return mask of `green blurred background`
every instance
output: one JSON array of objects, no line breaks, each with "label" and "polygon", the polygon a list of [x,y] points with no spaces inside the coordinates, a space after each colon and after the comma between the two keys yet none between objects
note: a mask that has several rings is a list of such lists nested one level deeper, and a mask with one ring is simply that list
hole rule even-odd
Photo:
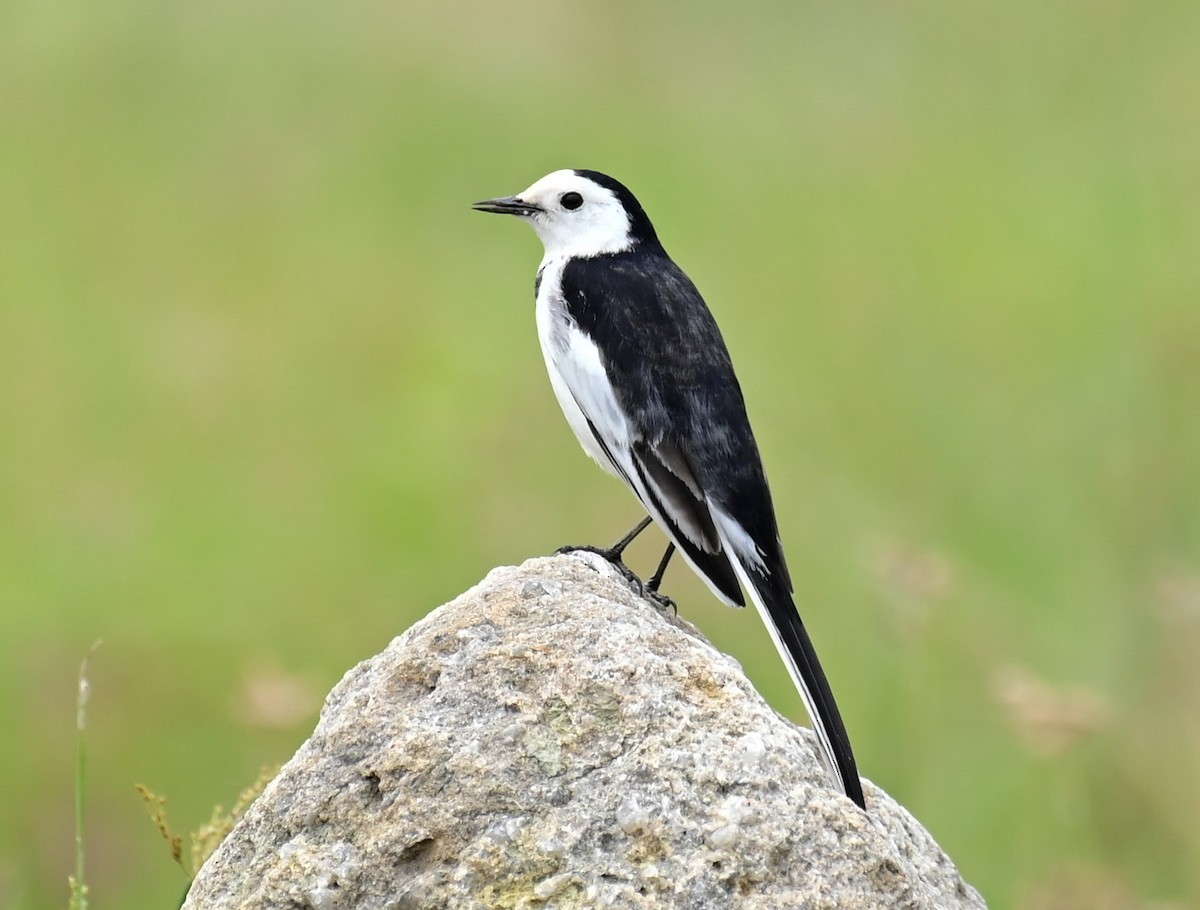
[{"label": "green blurred background", "polygon": [[[88,856],[93,908],[170,908],[185,886],[133,790],[138,781],[167,796],[175,823],[192,829],[268,765],[285,760],[311,730],[320,699],[346,669],[490,570],[571,542],[612,542],[639,516],[632,498],[581,455],[551,396],[533,328],[532,281],[541,246],[525,226],[471,213],[471,200],[515,192],[557,167],[593,167],[619,176],[643,199],[671,252],[707,295],[735,358],[772,483],[800,600],[835,686],[865,773],[910,808],[996,908],[1200,907],[1200,229],[1200,3],[1131,0],[805,4],[580,2],[51,3],[0,3],[0,737],[0,908],[64,907],[72,859],[73,705],[77,665],[93,641]],[[776,707],[799,720],[804,712],[754,615],[725,609],[678,566],[666,579],[684,614],[740,660]],[[630,560],[649,573],[662,541],[648,533]]]}]

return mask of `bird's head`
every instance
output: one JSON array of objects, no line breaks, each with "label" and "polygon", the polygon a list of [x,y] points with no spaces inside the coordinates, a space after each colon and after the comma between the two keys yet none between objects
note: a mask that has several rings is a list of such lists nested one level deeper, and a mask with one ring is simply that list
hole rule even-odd
[{"label": "bird's head", "polygon": [[624,251],[640,244],[658,244],[655,231],[640,204],[628,189],[612,178],[593,170],[558,170],[542,178],[517,195],[476,202],[472,207],[478,211],[515,215],[529,222],[543,243],[547,256],[587,257]]}]

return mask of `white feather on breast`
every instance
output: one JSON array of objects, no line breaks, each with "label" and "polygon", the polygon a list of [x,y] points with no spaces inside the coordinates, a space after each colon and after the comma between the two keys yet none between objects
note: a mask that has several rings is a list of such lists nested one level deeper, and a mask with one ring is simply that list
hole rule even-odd
[{"label": "white feather on breast", "polygon": [[561,294],[561,278],[566,262],[564,258],[547,258],[542,262],[540,283],[536,303],[536,319],[539,337],[551,384],[563,412],[585,452],[608,472],[620,477],[628,470],[627,464],[615,465],[595,438],[591,426],[600,434],[614,458],[624,462],[628,460],[629,438],[628,422],[617,401],[598,348],[571,318]]}]

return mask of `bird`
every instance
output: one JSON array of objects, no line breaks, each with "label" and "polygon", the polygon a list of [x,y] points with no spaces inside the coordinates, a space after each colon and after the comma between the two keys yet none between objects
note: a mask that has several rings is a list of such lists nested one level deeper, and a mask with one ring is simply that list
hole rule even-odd
[{"label": "bird", "polygon": [[624,183],[593,169],[563,169],[546,175],[518,194],[473,203],[476,211],[514,216],[530,224],[545,248],[535,279],[536,326],[552,389],[584,452],[630,488],[648,514],[612,548],[595,549],[620,566],[622,551],[653,519],[669,539],[668,549],[646,588],[656,596],[666,567],[676,549],[722,603],[744,607],[746,594],[755,605],[807,709],[819,745],[818,756],[834,786],[865,811],[865,799],[849,737],[813,645],[796,606],[768,483],[732,361],[715,319],[693,282],[666,252],[646,211]]}]

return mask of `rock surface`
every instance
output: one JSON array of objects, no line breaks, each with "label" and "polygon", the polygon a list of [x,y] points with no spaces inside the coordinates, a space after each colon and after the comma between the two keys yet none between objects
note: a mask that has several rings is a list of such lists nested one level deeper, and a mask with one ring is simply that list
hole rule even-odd
[{"label": "rock surface", "polygon": [[812,735],[777,715],[753,689],[734,660],[716,651],[691,626],[643,601],[604,560],[583,553],[495,569],[481,584],[422,619],[377,656],[353,668],[330,694],[316,729],[200,871],[184,908],[277,908],[391,910],[501,908],[980,908],[985,904],[924,829],[888,796],[865,780],[869,815],[830,787],[814,754]]}]

